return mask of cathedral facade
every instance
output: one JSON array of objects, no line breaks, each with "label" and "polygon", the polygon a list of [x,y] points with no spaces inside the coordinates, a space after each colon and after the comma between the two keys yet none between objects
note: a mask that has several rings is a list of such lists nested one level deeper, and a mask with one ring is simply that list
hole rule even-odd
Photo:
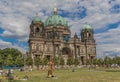
[{"label": "cathedral facade", "polygon": [[66,63],[68,58],[68,57],[77,58],[80,62],[80,64],[86,64],[86,61],[89,60],[92,62],[93,59],[96,58],[96,46],[94,38],[94,34],[93,30],[90,25],[87,24],[83,26],[83,27],[80,33],[81,38],[78,37],[76,33],[75,33],[74,37],[71,37],[71,32],[69,27],[67,23],[64,19],[64,18],[60,16],[57,12],[57,10],[55,6],[53,14],[47,18],[45,22],[42,22],[42,21],[39,16],[35,16],[32,21],[30,25],[30,31],[28,43],[29,43],[29,52],[31,55],[34,63],[35,58],[38,56],[41,58],[47,57],[46,58],[49,60],[53,58],[54,57],[63,58]]}]

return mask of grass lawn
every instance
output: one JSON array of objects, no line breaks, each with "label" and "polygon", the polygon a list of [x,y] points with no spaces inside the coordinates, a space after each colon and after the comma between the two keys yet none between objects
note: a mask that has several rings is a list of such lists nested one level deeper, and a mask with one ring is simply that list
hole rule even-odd
[{"label": "grass lawn", "polygon": [[[15,82],[120,82],[120,72],[110,72],[100,71],[94,70],[82,69],[78,69],[74,72],[73,72],[70,70],[55,70],[54,73],[56,77],[57,78],[49,78],[45,77],[47,76],[47,71],[42,71],[34,70],[31,72],[20,72],[16,70],[16,72],[15,70],[13,76],[16,76],[17,75],[20,79],[24,77],[26,75],[29,77],[27,81],[17,80],[19,81],[12,81]],[[3,80],[5,81],[1,81],[4,82],[8,82],[7,80]]]}]

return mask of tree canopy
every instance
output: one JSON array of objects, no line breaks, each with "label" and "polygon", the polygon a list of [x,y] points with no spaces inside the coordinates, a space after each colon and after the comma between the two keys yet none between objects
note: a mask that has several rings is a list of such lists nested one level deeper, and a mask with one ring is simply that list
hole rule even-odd
[{"label": "tree canopy", "polygon": [[0,52],[0,66],[7,66],[5,65],[10,66],[23,66],[23,57],[22,52],[17,49],[13,48],[4,48],[6,49],[1,49]]}]

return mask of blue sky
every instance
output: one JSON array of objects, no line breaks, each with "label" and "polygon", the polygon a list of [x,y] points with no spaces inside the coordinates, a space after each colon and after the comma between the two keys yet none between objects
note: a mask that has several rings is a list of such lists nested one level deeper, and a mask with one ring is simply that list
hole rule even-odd
[{"label": "blue sky", "polygon": [[28,46],[27,42],[29,34],[29,26],[31,22],[33,17],[38,13],[43,22],[47,19],[47,17],[51,15],[53,12],[54,3],[56,3],[56,5],[58,9],[58,14],[62,16],[67,21],[69,26],[71,26],[70,30],[71,28],[72,36],[76,31],[79,36],[80,32],[80,31],[84,25],[86,23],[90,24],[94,30],[94,36],[96,41],[97,47],[97,57],[103,57],[103,55],[112,55],[110,56],[120,55],[120,45],[119,47],[120,41],[120,16],[120,0],[61,0],[35,0],[0,0],[0,49],[5,49],[3,48],[9,47],[16,48],[22,51],[22,52],[26,52],[28,50]]}]

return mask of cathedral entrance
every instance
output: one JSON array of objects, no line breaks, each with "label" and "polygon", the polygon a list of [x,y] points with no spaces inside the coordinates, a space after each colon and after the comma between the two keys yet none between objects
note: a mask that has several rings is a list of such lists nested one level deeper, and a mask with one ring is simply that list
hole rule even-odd
[{"label": "cathedral entrance", "polygon": [[47,55],[46,57],[49,62],[50,60],[50,55]]},{"label": "cathedral entrance", "polygon": [[72,57],[71,51],[68,47],[64,47],[62,50],[62,56],[64,60],[66,66],[67,62],[68,57]]},{"label": "cathedral entrance", "polygon": [[66,47],[65,46],[62,50],[62,55],[65,55],[72,56],[70,48]]},{"label": "cathedral entrance", "polygon": [[91,55],[90,60],[92,64],[95,57],[93,56],[92,57]]},{"label": "cathedral entrance", "polygon": [[85,63],[85,57],[83,56],[81,56],[81,64],[84,65]]}]

